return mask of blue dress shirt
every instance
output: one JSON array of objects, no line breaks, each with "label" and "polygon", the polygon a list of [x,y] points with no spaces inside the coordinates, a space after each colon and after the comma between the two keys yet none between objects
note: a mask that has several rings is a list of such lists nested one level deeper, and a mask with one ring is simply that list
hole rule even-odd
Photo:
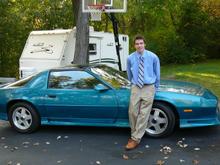
[{"label": "blue dress shirt", "polygon": [[158,89],[160,82],[160,62],[158,56],[152,52],[147,50],[144,50],[143,55],[142,55],[139,53],[137,51],[129,55],[129,56],[127,59],[127,73],[129,81],[133,84],[137,85],[138,78],[138,74],[139,66],[140,56],[143,56],[144,60],[144,84],[154,84],[156,88],[157,89]]}]

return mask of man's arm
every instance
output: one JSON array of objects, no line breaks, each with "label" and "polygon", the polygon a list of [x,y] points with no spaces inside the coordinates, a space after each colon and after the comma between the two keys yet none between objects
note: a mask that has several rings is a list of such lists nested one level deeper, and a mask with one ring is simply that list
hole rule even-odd
[{"label": "man's arm", "polygon": [[127,73],[128,79],[131,83],[132,79],[131,66],[131,64],[129,58],[127,58]]},{"label": "man's arm", "polygon": [[156,57],[155,60],[154,66],[154,70],[156,77],[155,85],[156,89],[156,91],[159,87],[160,83],[160,62],[158,57]]}]

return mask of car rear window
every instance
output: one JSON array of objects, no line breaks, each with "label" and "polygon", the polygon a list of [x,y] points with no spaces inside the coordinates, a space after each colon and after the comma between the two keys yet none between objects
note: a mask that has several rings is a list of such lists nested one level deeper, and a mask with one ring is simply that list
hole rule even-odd
[{"label": "car rear window", "polygon": [[17,81],[6,86],[7,87],[20,87],[24,86],[33,79],[33,78],[36,74],[29,76],[23,79]]}]

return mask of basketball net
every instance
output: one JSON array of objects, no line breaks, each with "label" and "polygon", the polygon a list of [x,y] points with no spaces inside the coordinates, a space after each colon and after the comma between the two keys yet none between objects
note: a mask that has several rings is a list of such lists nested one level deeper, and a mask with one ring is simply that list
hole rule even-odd
[{"label": "basketball net", "polygon": [[90,17],[91,21],[101,21],[101,16],[103,11],[105,11],[105,6],[101,4],[97,5],[88,5],[88,9],[92,10],[94,10],[90,12]]}]

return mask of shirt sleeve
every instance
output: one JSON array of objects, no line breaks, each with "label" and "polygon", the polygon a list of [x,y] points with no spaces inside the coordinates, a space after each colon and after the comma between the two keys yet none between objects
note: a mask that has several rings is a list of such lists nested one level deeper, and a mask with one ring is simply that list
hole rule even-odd
[{"label": "shirt sleeve", "polygon": [[154,65],[154,70],[156,78],[155,85],[156,90],[158,90],[160,83],[160,62],[158,57],[156,57]]},{"label": "shirt sleeve", "polygon": [[131,64],[129,58],[127,58],[127,73],[128,79],[131,83],[132,79],[132,75],[131,68]]}]

